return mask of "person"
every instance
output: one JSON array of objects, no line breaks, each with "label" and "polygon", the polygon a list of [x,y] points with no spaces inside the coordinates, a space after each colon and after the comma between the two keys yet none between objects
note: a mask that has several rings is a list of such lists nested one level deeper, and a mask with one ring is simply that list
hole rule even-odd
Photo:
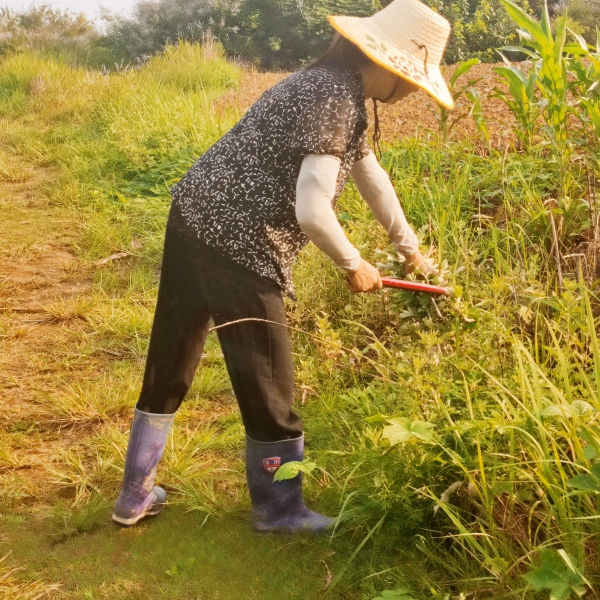
[{"label": "person", "polygon": [[303,461],[304,439],[302,420],[292,409],[294,395],[292,358],[282,294],[295,298],[291,272],[293,260],[309,239],[345,271],[348,288],[354,293],[375,291],[382,286],[379,271],[349,242],[333,211],[349,175],[400,253],[406,257],[408,270],[430,271],[434,266],[420,253],[418,240],[405,217],[391,182],[368,145],[365,98],[391,104],[422,88],[447,109],[454,105],[439,68],[450,30],[447,20],[417,0],[396,0],[371,17],[329,16],[330,23],[337,31],[330,48],[313,65],[291,75],[264,93],[233,128],[214,144],[172,189],[172,202],[167,226],[158,297],[141,393],[135,409],[125,461],[123,485],[111,516],[118,524],[131,525],[162,510],[167,494],[153,482],[174,416],[192,383],[212,318],[246,430],[246,467],[254,530],[265,532],[324,531],[333,520],[307,509],[302,497],[302,475],[274,483],[274,472],[288,461]]}]

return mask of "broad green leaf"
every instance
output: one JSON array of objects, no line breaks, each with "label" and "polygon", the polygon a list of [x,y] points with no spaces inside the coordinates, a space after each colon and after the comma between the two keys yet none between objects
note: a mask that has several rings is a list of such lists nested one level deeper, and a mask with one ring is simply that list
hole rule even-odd
[{"label": "broad green leaf", "polygon": [[[539,55],[534,51],[528,48],[523,47],[519,46],[507,46],[500,48],[500,50],[510,52],[520,52],[525,54],[531,58],[535,60],[539,60]],[[505,62],[510,62],[508,59],[505,59]]]},{"label": "broad green leaf", "polygon": [[313,471],[316,467],[316,463],[305,460],[301,462],[297,461],[290,461],[280,466],[274,476],[274,482],[286,480],[295,478],[300,472],[309,473]]},{"label": "broad green leaf", "polygon": [[545,0],[542,12],[541,25],[543,31],[547,39],[551,39],[552,35],[552,28],[551,21],[549,15],[547,0],[546,2]]},{"label": "broad green leaf", "polygon": [[500,557],[491,557],[485,560],[485,565],[494,575],[499,576],[503,575],[510,566],[508,561]]},{"label": "broad green leaf", "polygon": [[569,409],[568,411],[568,406],[562,405],[550,405],[541,410],[540,413],[541,416],[571,416]]},{"label": "broad green leaf", "polygon": [[583,49],[579,43],[568,43],[564,45],[563,51],[568,54],[582,56],[586,56],[589,54],[589,50]]},{"label": "broad green leaf", "polygon": [[589,403],[583,400],[574,400],[571,404],[572,413],[577,416],[582,416],[590,413],[594,411],[593,406]]},{"label": "broad green leaf", "polygon": [[572,488],[584,491],[596,493],[600,493],[600,482],[594,477],[592,475],[582,474],[574,477],[567,481],[567,485]]},{"label": "broad green leaf", "polygon": [[554,54],[557,62],[563,61],[563,53],[564,47],[566,40],[566,18],[567,16],[565,12],[558,20],[556,26],[556,33],[554,43]]},{"label": "broad green leaf", "polygon": [[390,417],[382,414],[377,414],[366,418],[365,421],[368,423],[378,423],[387,422],[389,418]]},{"label": "broad green leaf", "polygon": [[[565,552],[563,557],[556,552],[545,549],[540,552],[540,567],[523,576],[535,591],[550,590],[550,600],[567,600],[573,592],[580,597],[586,592],[585,579],[579,570],[575,567],[571,558]],[[568,562],[564,560],[564,556],[568,557]]]},{"label": "broad green leaf", "polygon": [[577,432],[586,443],[584,450],[584,456],[589,460],[593,460],[600,457],[600,445],[597,440],[599,439],[594,434],[595,432],[585,429],[581,429]]},{"label": "broad green leaf", "polygon": [[413,421],[407,418],[394,418],[387,421],[389,425],[383,429],[383,437],[388,440],[392,446],[409,441],[414,438],[427,442],[432,442],[434,433],[433,430],[435,426],[431,423],[417,420]]},{"label": "broad green leaf", "polygon": [[565,403],[563,404],[553,404],[546,407],[540,411],[540,416],[558,416],[570,418],[582,416],[591,412],[595,409],[587,402],[582,400],[576,400],[570,404]]},{"label": "broad green leaf", "polygon": [[569,33],[575,38],[579,45],[581,49],[587,52],[588,50],[588,46],[586,41],[584,37],[574,31],[570,28],[568,28]]},{"label": "broad green leaf", "polygon": [[511,18],[518,26],[523,28],[532,38],[536,42],[536,46],[540,46],[543,48],[545,41],[547,44],[547,37],[537,21],[530,16],[522,9],[508,0],[501,0]]}]

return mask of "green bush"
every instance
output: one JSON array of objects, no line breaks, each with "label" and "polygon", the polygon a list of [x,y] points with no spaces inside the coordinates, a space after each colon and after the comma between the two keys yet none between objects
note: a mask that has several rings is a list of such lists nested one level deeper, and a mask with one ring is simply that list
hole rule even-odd
[{"label": "green bush", "polygon": [[88,66],[94,68],[109,67],[119,60],[114,51],[102,43],[102,39],[94,24],[82,14],[77,14],[43,5],[31,9],[26,12],[16,12],[6,8],[0,8],[0,56],[24,50],[31,50],[60,58],[63,62]]},{"label": "green bush", "polygon": [[[341,14],[367,16],[389,3],[389,0],[330,0],[302,2],[295,0],[226,0],[208,3],[204,0],[145,0],[138,3],[132,17],[114,20],[109,29],[108,39],[114,48],[132,60],[158,53],[165,45],[174,43],[178,40],[199,41],[209,31],[221,41],[229,54],[252,62],[266,68],[289,68],[314,59],[325,50],[333,34],[326,17],[330,14]],[[516,39],[513,26],[499,0],[452,0],[447,3],[436,0],[425,1],[449,19],[454,27],[445,59],[451,63],[473,57],[486,61],[498,60],[494,48],[508,44]],[[523,0],[522,6],[528,7],[527,0]]]},{"label": "green bush", "polygon": [[566,14],[569,19],[569,26],[578,33],[582,35],[590,44],[595,44],[597,40],[597,32],[600,27],[600,0],[570,0],[563,4],[558,14]]}]

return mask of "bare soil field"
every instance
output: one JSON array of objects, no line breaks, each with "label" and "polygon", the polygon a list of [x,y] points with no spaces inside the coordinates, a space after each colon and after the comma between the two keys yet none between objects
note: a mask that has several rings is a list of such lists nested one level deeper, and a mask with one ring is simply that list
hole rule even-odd
[{"label": "bare soil field", "polygon": [[[427,138],[431,133],[439,130],[437,116],[439,112],[437,106],[424,91],[412,95],[395,105],[387,106],[379,103],[380,127],[383,141],[390,143],[398,138],[413,137]],[[458,79],[458,89],[472,80],[476,80],[474,87],[482,96],[482,106],[493,146],[504,146],[511,138],[515,122],[512,114],[501,100],[491,96],[495,87],[503,87],[497,81],[492,64],[480,64],[474,66],[470,72]],[[268,73],[246,72],[239,89],[228,93],[220,102],[237,105],[242,110],[248,107],[267,89],[286,77],[290,73]],[[450,123],[457,120],[450,133],[450,139],[464,139],[474,135],[478,132],[474,121],[471,117],[458,118],[462,115],[468,115],[469,108],[465,99],[460,98],[450,118]],[[451,76],[455,69],[454,65],[446,70],[446,80]],[[371,126],[373,122],[372,113],[372,104],[368,102]]]}]

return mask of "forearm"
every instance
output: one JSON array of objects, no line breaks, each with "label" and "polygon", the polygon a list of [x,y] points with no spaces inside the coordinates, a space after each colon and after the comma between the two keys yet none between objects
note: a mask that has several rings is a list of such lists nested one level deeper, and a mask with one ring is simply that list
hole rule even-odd
[{"label": "forearm", "polygon": [[329,155],[309,155],[304,158],[298,179],[296,191],[296,218],[309,239],[321,250],[327,254],[338,266],[345,270],[353,272],[359,269],[361,259],[359,251],[350,243],[336,217],[330,202],[335,194],[338,173],[340,164],[338,159]]},{"label": "forearm", "polygon": [[399,252],[407,256],[418,250],[419,246],[418,238],[407,221],[395,191],[394,187],[385,171],[379,164],[374,154],[370,153],[364,158],[354,163],[351,174],[361,196],[368,204],[376,218],[386,231],[392,243]]}]

